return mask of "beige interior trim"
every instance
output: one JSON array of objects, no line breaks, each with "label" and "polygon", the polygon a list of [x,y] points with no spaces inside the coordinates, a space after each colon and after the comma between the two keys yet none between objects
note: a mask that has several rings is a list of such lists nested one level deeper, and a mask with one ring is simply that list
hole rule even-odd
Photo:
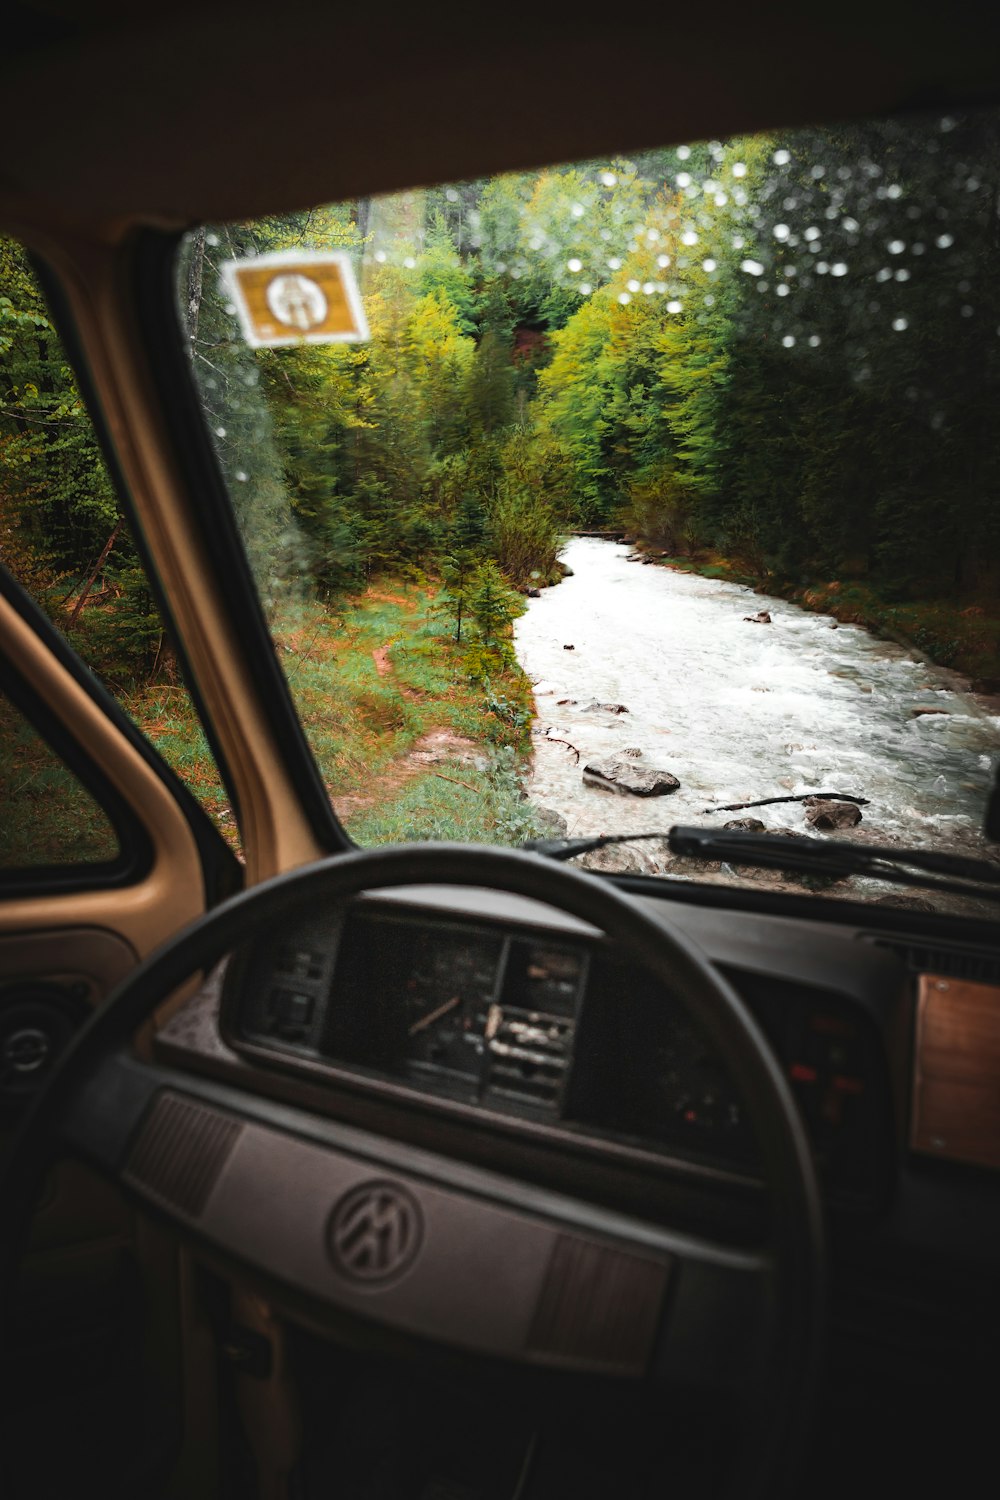
[{"label": "beige interior trim", "polygon": [[0,933],[15,933],[66,926],[107,928],[119,934],[140,957],[205,909],[205,895],[200,857],[188,823],[167,787],[67,670],[55,658],[8,601],[0,597],[0,649],[36,689],[90,757],[101,766],[147,831],[154,849],[152,865],[144,878],[131,885],[108,890],[96,889],[53,895],[17,896],[0,903]]},{"label": "beige interior trim", "polygon": [[125,250],[82,243],[49,241],[32,246],[47,258],[62,281],[118,457],[165,591],[172,601],[177,630],[211,718],[235,786],[249,883],[315,859],[321,853],[280,755],[258,693],[256,676],[227,615],[216,576],[202,545],[192,509],[197,497],[188,497],[172,460],[144,349],[132,321],[128,298]]}]

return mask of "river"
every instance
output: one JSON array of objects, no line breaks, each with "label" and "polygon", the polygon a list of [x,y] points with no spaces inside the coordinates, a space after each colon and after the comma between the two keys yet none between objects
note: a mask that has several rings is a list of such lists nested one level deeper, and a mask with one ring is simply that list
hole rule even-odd
[{"label": "river", "polygon": [[[856,835],[921,847],[965,849],[977,845],[993,758],[1000,740],[997,702],[975,698],[959,676],[928,665],[915,652],[781,600],[766,598],[743,586],[625,560],[630,548],[607,541],[576,537],[561,554],[573,575],[532,601],[515,628],[516,655],[534,685],[537,715],[529,796],[535,804],[560,816],[571,834],[618,833],[668,827],[675,822],[722,822],[741,813],[712,814],[713,807],[813,791],[836,791],[869,799]],[[626,747],[642,752],[634,764],[670,771],[682,785],[667,798],[637,798],[585,784],[583,764],[621,754]],[[811,832],[799,803],[752,809],[769,828]],[[629,868],[662,871],[658,846],[638,845]],[[744,617],[768,609],[772,624],[749,623]],[[616,714],[594,705],[623,704],[629,712]],[[916,707],[943,711],[914,715]]]}]

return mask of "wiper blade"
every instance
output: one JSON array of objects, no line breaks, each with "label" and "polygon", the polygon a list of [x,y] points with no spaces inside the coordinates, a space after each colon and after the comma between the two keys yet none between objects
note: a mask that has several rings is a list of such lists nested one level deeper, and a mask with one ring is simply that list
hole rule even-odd
[{"label": "wiper blade", "polygon": [[1000,866],[994,861],[932,851],[893,847],[889,850],[858,843],[829,841],[804,835],[788,835],[735,831],[709,827],[675,826],[668,831],[667,840],[671,852],[684,857],[844,877],[854,875],[1000,901],[1000,890],[983,890],[980,886],[1000,886]]},{"label": "wiper blade", "polygon": [[567,838],[538,838],[520,846],[561,862],[612,845],[652,840],[665,841],[673,854],[688,858],[809,873],[836,878],[858,875],[921,888],[1000,901],[1000,891],[981,888],[1000,885],[1000,865],[989,860],[932,851],[893,847],[889,850],[858,843],[835,842],[804,835],[773,834],[708,827],[674,825],[671,829],[638,833]]}]

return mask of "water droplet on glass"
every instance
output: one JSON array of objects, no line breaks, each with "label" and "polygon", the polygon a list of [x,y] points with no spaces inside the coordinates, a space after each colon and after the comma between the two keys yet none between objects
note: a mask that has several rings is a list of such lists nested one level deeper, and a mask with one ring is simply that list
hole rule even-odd
[{"label": "water droplet on glass", "polygon": [[811,347],[818,347],[821,343],[820,335],[814,334],[809,336],[808,343]]},{"label": "water droplet on glass", "polygon": [[237,311],[236,304],[229,302],[225,304],[225,312],[230,315],[235,315]]},{"label": "water droplet on glass", "polygon": [[961,315],[966,318],[972,316],[974,311],[973,306],[966,304],[961,309]]},{"label": "water droplet on glass", "polygon": [[705,307],[711,307],[715,305],[716,297],[710,293],[703,298]]},{"label": "water droplet on glass", "polygon": [[825,175],[825,166],[818,164],[814,164],[810,170],[810,174],[816,181]]},{"label": "water droplet on glass", "polygon": [[786,348],[790,348],[794,346],[795,342],[795,337],[789,334],[784,336],[782,339],[782,345]]},{"label": "water droplet on glass", "polygon": [[608,268],[614,271],[621,268],[622,262],[620,258],[616,257],[610,257],[607,261]]},{"label": "water droplet on glass", "polygon": [[235,475],[236,480],[241,483],[247,482],[249,477],[246,471],[238,470]]},{"label": "water droplet on glass", "polygon": [[847,217],[842,220],[841,227],[848,233],[855,233],[859,231],[860,227],[859,222],[851,217]]},{"label": "water droplet on glass", "polygon": [[414,257],[409,256],[404,259],[404,266],[411,269],[415,267],[416,262]]},{"label": "water droplet on glass", "polygon": [[567,268],[570,272],[577,273],[582,269],[582,261],[574,256],[567,261]]},{"label": "water droplet on glass", "polygon": [[676,179],[677,185],[682,188],[686,188],[691,184],[692,180],[691,176],[686,172],[681,172],[677,174]]},{"label": "water droplet on glass", "polygon": [[758,276],[762,274],[764,270],[763,265],[758,261],[751,259],[745,259],[740,265],[741,270],[751,275]]},{"label": "water droplet on glass", "polygon": [[649,281],[642,284],[642,290],[645,295],[652,295],[656,290],[656,283]]},{"label": "water droplet on glass", "polygon": [[584,205],[577,202],[572,205],[571,210],[573,217],[579,218],[584,216],[585,210]]},{"label": "water droplet on glass", "polygon": [[746,163],[738,162],[732,165],[732,175],[736,178],[741,178],[745,176],[747,171]]},{"label": "water droplet on glass", "polygon": [[907,249],[904,241],[897,239],[890,241],[887,248],[890,254],[897,255],[903,253]]},{"label": "water droplet on glass", "polygon": [[728,202],[728,196],[723,190],[715,194],[714,202],[717,207],[724,207]]},{"label": "water droplet on glass", "polygon": [[910,271],[905,268],[901,268],[895,272],[895,279],[899,282],[904,282],[909,280],[911,275]]},{"label": "water droplet on glass", "polygon": [[660,254],[657,258],[657,265],[662,268],[665,268],[669,266],[671,262],[671,257],[667,254]]},{"label": "water droplet on glass", "polygon": [[776,293],[780,298],[789,295],[790,288],[788,287],[787,283],[781,283],[776,288]]},{"label": "water droplet on glass", "polygon": [[745,244],[745,238],[739,234],[734,234],[732,238],[732,244],[733,248],[738,250],[743,248]]},{"label": "water droplet on glass", "polygon": [[640,291],[640,282],[636,279],[630,279],[626,284],[629,291],[634,293]]},{"label": "water droplet on glass", "polygon": [[937,237],[935,243],[938,248],[945,249],[950,247],[954,242],[954,238],[951,234],[945,233]]},{"label": "water droplet on glass", "polygon": [[217,247],[220,243],[219,238],[215,233],[206,234],[206,245],[213,248]]},{"label": "water droplet on glass", "polygon": [[578,290],[580,294],[585,296],[591,294],[592,290],[592,284],[585,282],[579,284]]},{"label": "water droplet on glass", "polygon": [[682,305],[681,301],[677,299],[673,299],[667,303],[667,311],[673,314],[681,313],[682,309]]},{"label": "water droplet on glass", "polygon": [[710,257],[702,261],[702,269],[708,273],[715,271],[717,264],[716,260]]},{"label": "water droplet on glass", "polygon": [[891,268],[885,267],[876,272],[875,280],[881,283],[892,279],[894,273]]},{"label": "water droplet on glass", "polygon": [[222,426],[214,428],[216,436],[220,438],[225,438],[227,435],[227,429]]},{"label": "water droplet on glass", "polygon": [[682,243],[688,246],[692,246],[697,243],[698,237],[694,231],[689,230],[682,234],[681,239]]},{"label": "water droplet on glass", "polygon": [[813,241],[819,239],[821,232],[819,228],[815,226],[809,226],[804,231],[804,238],[808,241]]},{"label": "water droplet on glass", "polygon": [[888,185],[885,190],[885,196],[890,199],[896,200],[900,198],[902,194],[902,188],[899,184],[893,183]]},{"label": "water droplet on glass", "polygon": [[782,166],[787,164],[791,160],[790,152],[783,148],[774,151],[773,158],[776,165]]},{"label": "water droplet on glass", "polygon": [[607,187],[611,187],[615,186],[617,182],[617,178],[615,174],[609,171],[606,171],[601,174],[601,183]]},{"label": "water droplet on glass", "polygon": [[445,194],[446,198],[449,202],[453,203],[458,201],[458,193],[456,189],[452,188],[447,188]]},{"label": "water droplet on glass", "polygon": [[828,263],[824,261],[817,262],[816,270],[818,274],[824,275],[829,271],[829,267]]},{"label": "water droplet on glass", "polygon": [[847,274],[848,266],[843,262],[835,262],[830,268],[831,274],[835,277],[841,277]]},{"label": "water droplet on glass", "polygon": [[774,225],[772,232],[774,237],[780,241],[788,240],[790,232],[789,226],[783,223]]},{"label": "water droplet on glass", "polygon": [[376,262],[383,263],[386,261],[386,251],[380,250],[375,252],[374,258]]},{"label": "water droplet on glass", "polygon": [[682,145],[677,147],[676,152],[678,159],[683,160],[687,160],[691,154],[691,148],[687,145]]},{"label": "water droplet on glass", "polygon": [[904,317],[898,317],[892,321],[892,329],[897,332],[904,331],[908,328],[908,320]]},{"label": "water droplet on glass", "polygon": [[631,295],[627,291],[619,294],[618,298],[618,302],[623,305],[630,303],[631,299]]}]

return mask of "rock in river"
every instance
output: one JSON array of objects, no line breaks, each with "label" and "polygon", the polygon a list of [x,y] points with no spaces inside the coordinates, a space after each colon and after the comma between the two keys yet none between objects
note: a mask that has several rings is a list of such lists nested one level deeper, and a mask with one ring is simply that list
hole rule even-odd
[{"label": "rock in river", "polygon": [[723,829],[736,831],[759,832],[766,831],[766,825],[762,820],[750,817],[729,820],[723,824]]},{"label": "rock in river", "polygon": [[620,703],[593,700],[581,711],[586,712],[600,711],[609,713],[615,715],[620,715],[629,713],[628,707]]},{"label": "rock in river", "polygon": [[813,828],[830,830],[852,828],[862,821],[861,809],[851,802],[842,802],[819,798],[807,798],[802,803],[807,821]]},{"label": "rock in river", "polygon": [[584,766],[582,774],[584,782],[610,790],[642,797],[662,796],[676,791],[680,785],[678,779],[668,772],[639,765],[633,760],[616,757],[612,757],[601,761],[590,762]]},{"label": "rock in river", "polygon": [[744,622],[753,623],[770,624],[772,621],[769,612],[761,610],[755,616],[748,616],[744,617]]}]

